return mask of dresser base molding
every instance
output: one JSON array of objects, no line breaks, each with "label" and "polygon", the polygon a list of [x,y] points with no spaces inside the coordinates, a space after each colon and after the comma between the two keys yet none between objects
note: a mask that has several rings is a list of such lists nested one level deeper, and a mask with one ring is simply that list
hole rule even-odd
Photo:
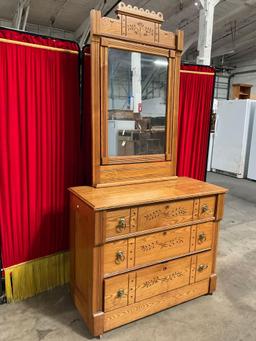
[{"label": "dresser base molding", "polygon": [[212,275],[211,278],[167,292],[158,295],[130,305],[104,313],[105,312],[99,312],[90,316],[87,313],[84,308],[86,303],[80,296],[77,290],[75,289],[73,296],[74,303],[86,323],[91,335],[96,336],[100,336],[105,332],[123,325],[145,317],[185,302],[207,294],[212,294],[214,290],[212,286],[212,283],[216,284],[216,275]]},{"label": "dresser base molding", "polygon": [[110,312],[104,313],[104,332],[115,328],[128,323],[150,315],[163,310],[195,298],[209,293],[209,279],[193,284],[168,292],[159,295],[125,307],[120,308]]}]

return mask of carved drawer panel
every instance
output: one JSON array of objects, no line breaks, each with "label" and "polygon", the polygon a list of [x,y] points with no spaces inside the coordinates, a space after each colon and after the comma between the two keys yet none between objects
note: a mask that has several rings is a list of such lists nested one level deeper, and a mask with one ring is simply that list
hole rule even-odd
[{"label": "carved drawer panel", "polygon": [[185,285],[189,285],[190,271],[190,267],[191,261],[190,257],[185,257],[178,260],[168,262],[141,270],[137,272],[136,281],[136,302],[140,301],[147,298],[157,295],[161,293],[175,289]]},{"label": "carved drawer panel", "polygon": [[215,211],[216,197],[214,196],[210,196],[212,197],[204,197],[199,199],[199,210],[198,215],[199,213],[199,219],[202,219],[211,217],[215,216]]},{"label": "carved drawer panel", "polygon": [[105,280],[104,311],[107,312],[124,306],[133,304],[169,291],[171,296],[171,291],[209,278],[211,274],[212,254],[211,252],[204,252],[197,255],[189,256],[152,266],[123,275],[119,275]]},{"label": "carved drawer panel", "polygon": [[157,233],[153,233],[149,235],[138,237],[136,238],[135,259],[135,265],[140,265],[151,262],[157,260],[166,259],[170,257],[174,257],[188,253],[190,249],[190,227],[185,227]]},{"label": "carved drawer panel", "polygon": [[150,205],[138,208],[138,231],[149,229],[151,229],[155,227],[168,226],[176,224],[185,222],[192,221],[193,217],[193,200],[184,200],[176,202],[160,204]]}]

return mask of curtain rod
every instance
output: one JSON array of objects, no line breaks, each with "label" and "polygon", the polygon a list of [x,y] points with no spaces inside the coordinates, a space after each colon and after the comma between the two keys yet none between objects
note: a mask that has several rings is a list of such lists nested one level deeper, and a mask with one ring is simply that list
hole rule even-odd
[{"label": "curtain rod", "polygon": [[69,53],[74,54],[79,54],[79,51],[72,50],[61,48],[53,47],[44,45],[36,44],[14,40],[4,38],[0,38],[0,42],[7,43],[11,44],[24,46],[47,50],[54,51]]},{"label": "curtain rod", "polygon": [[196,71],[188,70],[180,70],[180,73],[187,73],[196,74],[209,75],[213,75],[214,77],[215,73],[211,72]]}]

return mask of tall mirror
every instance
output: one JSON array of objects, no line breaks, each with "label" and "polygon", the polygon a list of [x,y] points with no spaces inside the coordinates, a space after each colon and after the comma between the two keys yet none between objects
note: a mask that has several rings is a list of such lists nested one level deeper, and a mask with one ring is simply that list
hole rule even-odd
[{"label": "tall mirror", "polygon": [[109,157],[114,156],[165,154],[166,132],[166,111],[167,89],[168,59],[164,57],[137,52],[132,52],[113,48],[109,48],[108,59],[108,153]]}]

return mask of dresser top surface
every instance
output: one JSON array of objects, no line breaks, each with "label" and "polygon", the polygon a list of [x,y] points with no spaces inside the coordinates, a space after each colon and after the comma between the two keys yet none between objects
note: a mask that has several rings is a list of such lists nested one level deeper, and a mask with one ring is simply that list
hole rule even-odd
[{"label": "dresser top surface", "polygon": [[68,189],[83,201],[96,210],[115,208],[145,204],[190,198],[217,194],[226,193],[227,189],[215,185],[190,178],[184,177],[180,177],[166,181],[146,183],[112,187],[96,188],[87,186],[73,187]]}]

